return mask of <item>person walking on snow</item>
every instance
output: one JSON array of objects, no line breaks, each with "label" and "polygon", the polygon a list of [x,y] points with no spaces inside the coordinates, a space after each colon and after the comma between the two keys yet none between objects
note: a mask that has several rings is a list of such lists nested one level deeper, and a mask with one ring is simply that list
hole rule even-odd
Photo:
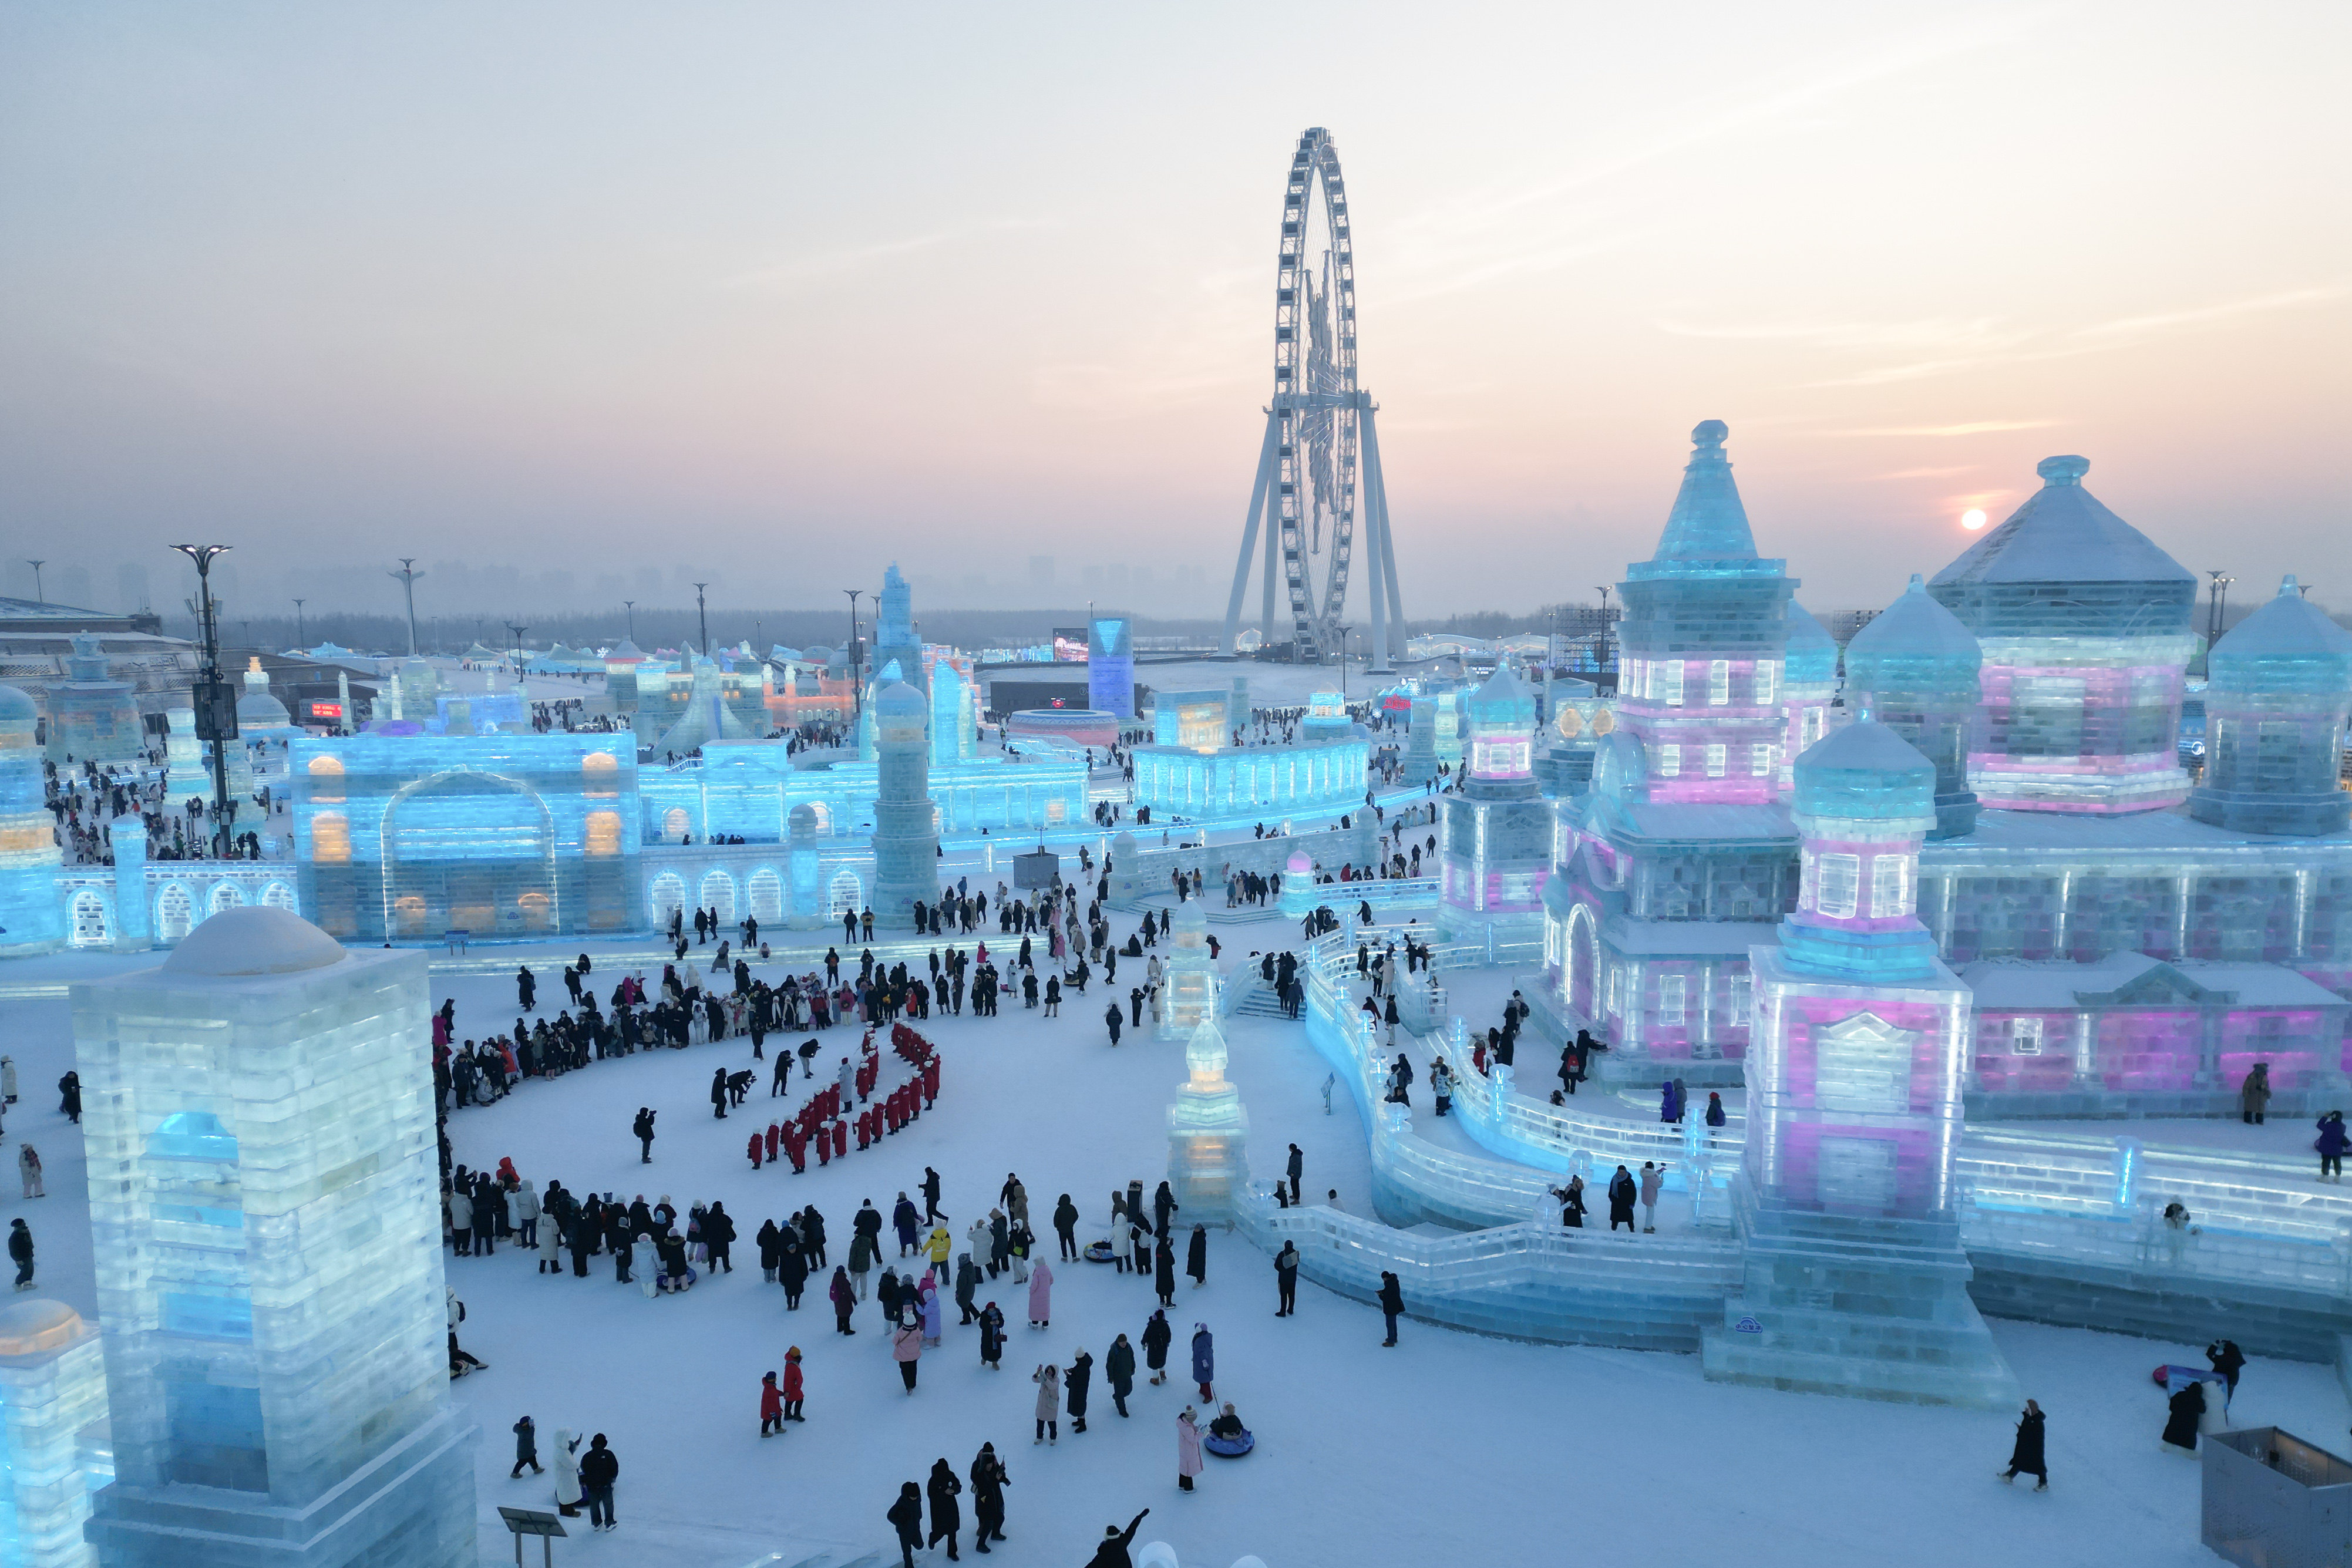
[{"label": "person walking on snow", "polygon": [[2329,1110],[2317,1122],[2317,1136],[2314,1146],[2320,1156],[2319,1181],[2341,1184],[2342,1158],[2352,1140],[2347,1138],[2344,1116],[2340,1110]]},{"label": "person walking on snow", "polygon": [[641,1163],[650,1163],[650,1146],[655,1137],[655,1112],[648,1108],[641,1107],[632,1124],[633,1134],[641,1142]]},{"label": "person walking on snow", "polygon": [[1213,1339],[1204,1323],[1196,1322],[1196,1331],[1191,1345],[1192,1375],[1201,1391],[1200,1397],[1205,1402],[1214,1399],[1213,1388],[1214,1363]]},{"label": "person walking on snow", "polygon": [[1033,1373],[1033,1382],[1038,1385],[1035,1411],[1035,1434],[1032,1445],[1058,1441],[1058,1421],[1061,1405],[1061,1375],[1059,1367],[1050,1363],[1039,1364]]},{"label": "person walking on snow", "polygon": [[530,1415],[523,1415],[512,1428],[516,1437],[516,1458],[510,1473],[510,1479],[519,1479],[527,1465],[535,1475],[545,1473],[537,1455],[535,1426]]},{"label": "person walking on snow", "polygon": [[919,1315],[911,1313],[902,1319],[892,1333],[892,1355],[898,1367],[906,1393],[910,1395],[916,1391],[919,1361],[922,1349],[922,1331]]},{"label": "person walking on snow", "polygon": [[1157,1385],[1166,1383],[1166,1362],[1172,1341],[1172,1330],[1166,1320],[1164,1310],[1155,1310],[1147,1324],[1142,1336],[1151,1384]]},{"label": "person walking on snow", "polygon": [[2048,1490],[2044,1435],[2044,1414],[2034,1400],[2028,1399],[2018,1421],[2012,1454],[2006,1470],[1999,1478],[2007,1485],[2021,1473],[2033,1475],[2037,1480],[2036,1491]]},{"label": "person walking on snow", "polygon": [[970,1470],[974,1510],[976,1550],[984,1555],[991,1551],[990,1542],[1005,1541],[1002,1527],[1006,1514],[1003,1489],[1010,1484],[1007,1471],[997,1456],[992,1443],[983,1443]]},{"label": "person walking on snow", "polygon": [[1104,1365],[1107,1384],[1110,1390],[1117,1412],[1123,1418],[1129,1415],[1125,1401],[1131,1392],[1136,1368],[1134,1351],[1126,1335],[1120,1332],[1116,1338],[1107,1354]]},{"label": "person walking on snow", "polygon": [[1050,1266],[1041,1258],[1033,1267],[1028,1285],[1028,1309],[1032,1327],[1044,1328],[1050,1325],[1051,1290],[1054,1278]]},{"label": "person walking on snow", "polygon": [[[885,1515],[895,1530],[902,1552],[903,1568],[914,1568],[913,1552],[924,1547],[922,1530],[922,1491],[917,1482],[908,1481],[902,1484],[899,1495]],[[845,924],[854,921],[855,916],[845,915]]]},{"label": "person walking on snow", "polygon": [[1278,1302],[1277,1318],[1294,1315],[1297,1283],[1300,1255],[1294,1242],[1286,1239],[1281,1251],[1276,1255],[1273,1266],[1277,1275]]},{"label": "person walking on snow", "polygon": [[1193,1226],[1188,1246],[1186,1271],[1193,1282],[1195,1289],[1204,1286],[1207,1265],[1207,1237],[1204,1225],[1197,1224]]},{"label": "person walking on snow", "polygon": [[778,1373],[771,1371],[763,1375],[761,1395],[761,1421],[760,1435],[761,1438],[773,1435],[782,1435],[783,1428],[782,1394],[778,1384]]},{"label": "person walking on snow", "polygon": [[1199,1475],[1203,1468],[1202,1440],[1193,1408],[1188,1405],[1177,1418],[1179,1454],[1179,1488],[1185,1492],[1194,1491],[1193,1478]]},{"label": "person walking on snow", "polygon": [[1075,1435],[1085,1433],[1093,1362],[1091,1356],[1081,1347],[1076,1353],[1073,1363],[1065,1372],[1063,1382],[1065,1400]]},{"label": "person walking on snow", "polygon": [[29,1200],[45,1196],[44,1170],[41,1161],[34,1146],[27,1142],[21,1144],[17,1162],[19,1169],[24,1198]]},{"label": "person walking on snow", "polygon": [[943,1539],[947,1544],[947,1557],[951,1562],[959,1560],[957,1539],[961,1525],[961,1510],[956,1499],[962,1489],[961,1482],[945,1458],[937,1458],[928,1481],[927,1493],[931,1513],[929,1547],[935,1549]]}]

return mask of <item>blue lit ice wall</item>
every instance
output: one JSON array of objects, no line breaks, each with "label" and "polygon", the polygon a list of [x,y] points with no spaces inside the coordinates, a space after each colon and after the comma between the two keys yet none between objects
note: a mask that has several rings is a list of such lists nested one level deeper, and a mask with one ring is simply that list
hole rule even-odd
[{"label": "blue lit ice wall", "polygon": [[2200,820],[2243,832],[2307,836],[2343,832],[2352,818],[2352,798],[2337,784],[2347,709],[2352,709],[2352,637],[2303,595],[2295,576],[2289,574],[2274,598],[2238,625],[2210,650],[2206,706],[2208,731],[2205,773],[2189,799],[2189,814]]},{"label": "blue lit ice wall", "polygon": [[[216,918],[204,966],[175,968],[198,948],[184,945],[162,967],[72,991],[78,1063],[85,1086],[84,1135],[94,1169],[90,1221],[108,1368],[116,1483],[97,1495],[91,1530],[105,1563],[129,1568],[272,1563],[435,1565],[475,1563],[472,1435],[449,1406],[425,965],[421,952],[341,952],[310,931],[315,949],[284,940],[301,922],[278,910],[247,910]],[[205,973],[257,923],[269,927],[247,961],[311,964],[274,975]]]},{"label": "blue lit ice wall", "polygon": [[625,931],[639,928],[637,770],[632,736],[559,733],[465,737],[362,735],[293,742],[294,827],[304,911],[326,930],[345,941],[430,940],[455,927],[486,937]]},{"label": "blue lit ice wall", "polygon": [[1785,731],[1780,742],[1780,790],[1784,799],[1793,791],[1793,760],[1827,732],[1832,718],[1832,701],[1836,694],[1839,655],[1837,644],[1807,609],[1791,597],[1787,606],[1787,635],[1780,687],[1786,715]]},{"label": "blue lit ice wall", "polygon": [[936,899],[940,881],[935,810],[928,788],[929,752],[925,731],[927,710],[922,693],[902,681],[883,688],[874,701],[878,766],[875,838],[876,877],[873,902],[877,923],[896,931],[913,928],[912,902]]},{"label": "blue lit ice wall", "polygon": [[1846,649],[1846,707],[1852,713],[1866,713],[1903,737],[1929,759],[1936,768],[1936,838],[1958,837],[1973,830],[1979,804],[1968,783],[1968,744],[1977,712],[1982,657],[1975,636],[1927,591],[1921,575],[1913,574],[1906,593],[1854,635]]},{"label": "blue lit ice wall", "polygon": [[1132,751],[1136,772],[1136,802],[1160,814],[1203,823],[1293,810],[1341,809],[1362,801],[1370,749],[1368,742],[1356,741],[1200,750],[1176,746],[1139,746]]},{"label": "blue lit ice wall", "polygon": [[1468,757],[1461,791],[1444,799],[1441,849],[1441,921],[1449,936],[1481,939],[1501,931],[1538,929],[1543,922],[1542,889],[1550,868],[1554,816],[1531,769],[1536,713],[1533,694],[1507,666],[1467,699]]},{"label": "blue lit ice wall", "polygon": [[55,820],[47,808],[41,754],[35,738],[39,712],[33,700],[17,688],[0,686],[0,954],[33,953],[56,946],[63,939],[64,926],[56,880],[62,858],[55,838]]}]

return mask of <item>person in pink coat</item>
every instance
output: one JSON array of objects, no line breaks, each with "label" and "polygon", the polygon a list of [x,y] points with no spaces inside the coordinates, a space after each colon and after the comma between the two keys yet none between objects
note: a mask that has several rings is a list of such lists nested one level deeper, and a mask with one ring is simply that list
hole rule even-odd
[{"label": "person in pink coat", "polygon": [[1045,1262],[1039,1260],[1033,1268],[1029,1283],[1029,1318],[1033,1327],[1044,1327],[1049,1325],[1051,1289],[1053,1279],[1052,1271]]},{"label": "person in pink coat", "polygon": [[1193,1478],[1201,1473],[1203,1467],[1202,1436],[1192,1406],[1187,1405],[1176,1420],[1179,1448],[1179,1489],[1189,1493],[1193,1490]]},{"label": "person in pink coat", "polygon": [[917,1384],[917,1367],[922,1349],[923,1337],[919,1316],[910,1315],[911,1321],[903,1320],[892,1333],[892,1354],[898,1366],[906,1392],[911,1395]]}]

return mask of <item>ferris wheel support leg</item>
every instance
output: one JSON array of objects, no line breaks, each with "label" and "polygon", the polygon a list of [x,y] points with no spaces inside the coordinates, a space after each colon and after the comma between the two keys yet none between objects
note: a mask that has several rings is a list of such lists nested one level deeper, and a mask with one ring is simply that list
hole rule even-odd
[{"label": "ferris wheel support leg", "polygon": [[[1266,431],[1254,484],[1223,633],[1223,651],[1235,654],[1240,616],[1263,518],[1267,507],[1276,441],[1276,416],[1269,411]],[[1271,533],[1269,530],[1267,592],[1269,622],[1271,616]]]},{"label": "ferris wheel support leg", "polygon": [[1364,510],[1369,526],[1368,554],[1370,569],[1370,592],[1373,630],[1373,671],[1389,672],[1403,634],[1403,621],[1385,490],[1384,473],[1378,443],[1372,408],[1367,406],[1360,416],[1365,458]]}]

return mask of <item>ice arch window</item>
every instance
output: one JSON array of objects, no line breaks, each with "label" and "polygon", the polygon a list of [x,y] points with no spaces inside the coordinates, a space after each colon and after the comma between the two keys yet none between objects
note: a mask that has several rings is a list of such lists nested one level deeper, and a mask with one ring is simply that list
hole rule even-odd
[{"label": "ice arch window", "polygon": [[701,907],[715,911],[722,923],[733,923],[736,919],[736,897],[732,879],[725,871],[715,869],[707,874],[700,886],[699,898]]},{"label": "ice arch window", "polygon": [[95,889],[84,889],[75,893],[71,906],[72,944],[78,947],[102,945],[110,940],[103,899]]}]

